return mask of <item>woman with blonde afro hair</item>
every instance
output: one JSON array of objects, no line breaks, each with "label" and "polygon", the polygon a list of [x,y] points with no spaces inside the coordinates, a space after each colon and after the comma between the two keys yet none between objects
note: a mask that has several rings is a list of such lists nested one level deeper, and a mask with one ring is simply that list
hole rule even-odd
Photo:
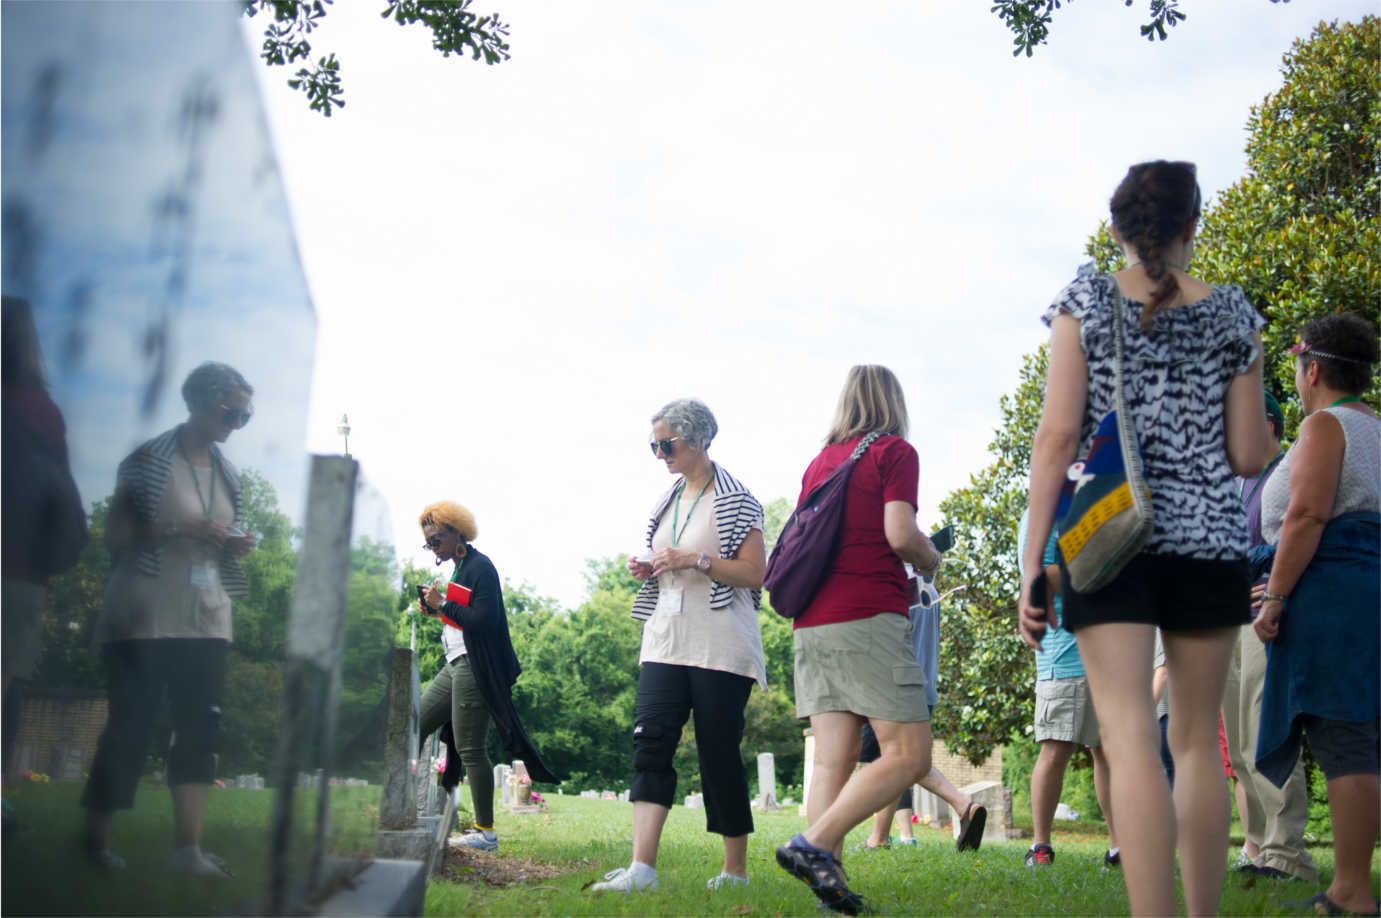
[{"label": "woman with blonde afro hair", "polygon": [[455,502],[442,500],[428,505],[419,518],[419,525],[423,527],[432,526],[441,526],[459,534],[465,542],[472,542],[477,538],[478,530],[473,514],[469,509]]},{"label": "woman with blonde afro hair", "polygon": [[470,544],[479,533],[472,512],[451,500],[430,503],[418,518],[427,548],[435,555],[435,564],[454,563],[449,586],[419,586],[419,612],[443,619],[442,640],[446,663],[424,691],[420,707],[420,736],[422,741],[449,722],[456,752],[470,786],[476,828],[464,836],[464,845],[493,852],[499,848],[493,821],[493,773],[485,748],[489,724],[493,719],[505,750],[525,762],[532,780],[555,783],[561,780],[548,770],[523,727],[511,700],[511,689],[522,671],[510,639],[499,576],[491,560]]}]

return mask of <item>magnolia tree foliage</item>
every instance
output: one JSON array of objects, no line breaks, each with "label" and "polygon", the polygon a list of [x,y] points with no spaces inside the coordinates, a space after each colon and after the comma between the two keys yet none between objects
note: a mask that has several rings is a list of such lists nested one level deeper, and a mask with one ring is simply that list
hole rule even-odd
[{"label": "magnolia tree foliage", "polygon": [[[1381,19],[1370,15],[1358,23],[1322,23],[1306,38],[1297,40],[1283,58],[1283,85],[1251,110],[1247,123],[1247,173],[1204,208],[1191,269],[1208,283],[1239,283],[1268,324],[1262,331],[1267,383],[1282,404],[1290,432],[1301,418],[1293,381],[1294,359],[1285,353],[1306,321],[1331,313],[1351,310],[1377,323],[1381,316],[1381,125]],[[1103,224],[1086,247],[1101,269],[1120,268],[1123,257]],[[1381,406],[1381,389],[1375,379],[1366,399],[1373,407]]]},{"label": "magnolia tree foliage", "polygon": [[950,748],[977,763],[1030,724],[1034,661],[1031,653],[1017,635],[1015,619],[1019,583],[1016,537],[1019,519],[1026,504],[1030,446],[1042,407],[1047,360],[1044,347],[1024,358],[1017,390],[1000,401],[1002,422],[989,445],[994,462],[971,477],[969,486],[950,493],[939,505],[943,518],[954,526],[955,548],[947,555],[935,581],[942,591],[963,586],[946,601],[942,613],[939,697],[931,728]]}]

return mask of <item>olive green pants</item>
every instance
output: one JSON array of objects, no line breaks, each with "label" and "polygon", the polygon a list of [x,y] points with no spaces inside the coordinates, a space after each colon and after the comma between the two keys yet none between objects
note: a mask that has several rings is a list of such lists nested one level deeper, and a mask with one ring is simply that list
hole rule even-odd
[{"label": "olive green pants", "polygon": [[493,827],[493,771],[486,752],[486,738],[491,717],[476,682],[467,656],[460,656],[456,661],[446,664],[426,688],[420,703],[420,736],[423,741],[450,719],[466,782],[469,786],[476,825]]}]

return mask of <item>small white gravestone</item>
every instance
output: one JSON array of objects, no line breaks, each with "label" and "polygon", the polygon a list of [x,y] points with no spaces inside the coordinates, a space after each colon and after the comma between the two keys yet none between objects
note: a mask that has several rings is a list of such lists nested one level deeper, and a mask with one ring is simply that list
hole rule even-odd
[{"label": "small white gravestone", "polygon": [[500,790],[501,797],[500,801],[502,805],[510,805],[514,802],[515,796],[511,776],[511,767],[505,763],[496,767],[496,785]]},{"label": "small white gravestone", "polygon": [[775,762],[773,753],[760,753],[757,758],[758,778],[762,808],[769,810],[778,808],[775,770]]},{"label": "small white gravestone", "polygon": [[624,790],[619,793],[617,799],[621,802],[629,802],[629,799],[631,791],[629,790]]},{"label": "small white gravestone", "polygon": [[693,794],[685,796],[684,805],[688,808],[703,808],[704,802],[702,794]]},{"label": "small white gravestone", "polygon": [[[983,838],[984,843],[1004,840],[1006,836],[1006,826],[1009,820],[1009,815],[1004,804],[1004,789],[999,781],[978,781],[960,788],[961,792],[972,799],[975,804],[983,805],[987,810],[987,816]],[[960,825],[960,814],[954,814],[954,832],[957,839]]]},{"label": "small white gravestone", "polygon": [[1058,803],[1054,813],[1054,818],[1069,821],[1076,821],[1079,817],[1078,812],[1074,810],[1064,803]]}]

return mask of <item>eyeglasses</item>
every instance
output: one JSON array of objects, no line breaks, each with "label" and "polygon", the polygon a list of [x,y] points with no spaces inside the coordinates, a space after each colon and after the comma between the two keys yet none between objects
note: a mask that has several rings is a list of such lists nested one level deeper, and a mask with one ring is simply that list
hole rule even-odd
[{"label": "eyeglasses", "polygon": [[677,437],[673,437],[650,441],[649,445],[654,456],[672,456],[674,448],[672,444],[682,438]]},{"label": "eyeglasses", "polygon": [[443,535],[437,535],[425,540],[424,549],[431,550],[438,550],[443,543],[446,536]]},{"label": "eyeglasses", "polygon": [[234,429],[238,429],[242,428],[249,422],[253,415],[253,410],[241,411],[222,405],[221,406],[222,414],[221,419],[224,424]]}]

